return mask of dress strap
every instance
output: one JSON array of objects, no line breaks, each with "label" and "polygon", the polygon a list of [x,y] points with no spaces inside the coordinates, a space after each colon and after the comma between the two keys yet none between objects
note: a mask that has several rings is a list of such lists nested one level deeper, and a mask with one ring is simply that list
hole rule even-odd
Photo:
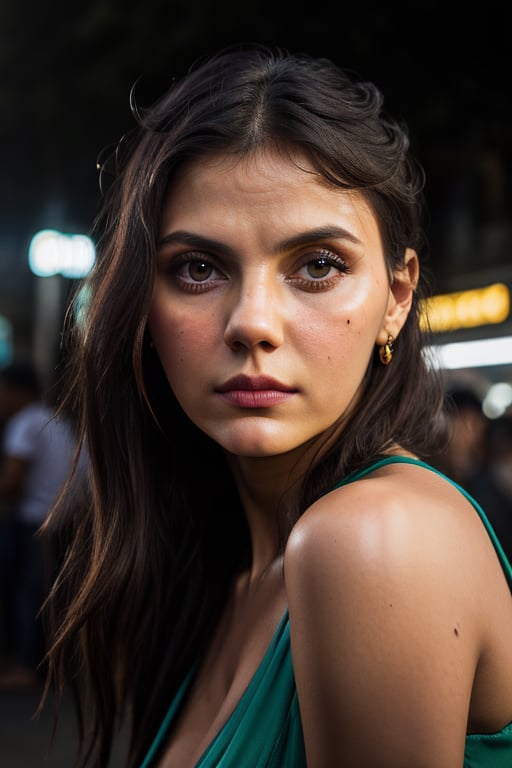
[{"label": "dress strap", "polygon": [[395,455],[383,458],[362,469],[349,474],[334,487],[337,488],[360,479],[384,466],[397,463],[404,464],[409,464],[421,467],[434,473],[443,478],[453,486],[458,489],[474,508],[478,514],[491,540],[496,551],[509,585],[512,591],[512,567],[492,526],[480,504],[460,485],[448,476],[433,466],[419,459],[406,456]]}]

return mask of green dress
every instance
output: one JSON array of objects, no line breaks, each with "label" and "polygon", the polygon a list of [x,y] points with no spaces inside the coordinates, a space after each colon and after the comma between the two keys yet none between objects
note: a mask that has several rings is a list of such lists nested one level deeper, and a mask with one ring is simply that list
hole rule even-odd
[{"label": "green dress", "polygon": [[[286,611],[256,672],[232,714],[197,763],[196,768],[305,768],[307,764],[291,654],[289,618]],[[512,721],[499,732],[488,734],[469,734],[466,739],[463,768],[512,768]],[[169,709],[140,768],[153,766],[191,681],[192,671],[184,680]],[[462,488],[446,478],[457,487],[476,509],[493,543],[512,591],[512,569],[490,524],[478,503]],[[350,475],[337,486],[356,480],[386,464],[395,463],[409,463],[421,466],[438,474],[443,474],[422,461],[396,456],[380,460],[364,470]]]}]

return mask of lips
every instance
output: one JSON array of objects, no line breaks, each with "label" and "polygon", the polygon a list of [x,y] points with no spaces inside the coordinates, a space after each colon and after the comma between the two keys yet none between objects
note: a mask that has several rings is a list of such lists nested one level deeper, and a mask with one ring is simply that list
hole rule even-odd
[{"label": "lips", "polygon": [[283,402],[291,397],[297,390],[282,383],[275,379],[265,376],[258,376],[252,377],[244,375],[239,375],[230,379],[216,390],[223,399],[231,405],[243,408],[268,408]]},{"label": "lips", "polygon": [[221,393],[225,393],[231,391],[272,391],[289,393],[297,390],[287,386],[275,379],[265,376],[258,376],[252,377],[240,374],[230,379],[216,390]]}]

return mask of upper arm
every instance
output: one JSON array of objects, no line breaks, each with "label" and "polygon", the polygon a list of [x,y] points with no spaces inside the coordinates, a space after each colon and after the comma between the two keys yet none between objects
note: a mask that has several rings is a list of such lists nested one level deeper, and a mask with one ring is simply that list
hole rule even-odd
[{"label": "upper arm", "polygon": [[325,768],[336,765],[352,768],[407,767],[444,768],[462,764],[468,708],[477,655],[475,636],[470,617],[471,597],[456,570],[457,557],[435,525],[425,525],[425,515],[412,515],[376,484],[370,485],[362,481],[330,494],[311,508],[293,530],[285,554],[285,575],[289,606],[292,652],[309,768]]}]

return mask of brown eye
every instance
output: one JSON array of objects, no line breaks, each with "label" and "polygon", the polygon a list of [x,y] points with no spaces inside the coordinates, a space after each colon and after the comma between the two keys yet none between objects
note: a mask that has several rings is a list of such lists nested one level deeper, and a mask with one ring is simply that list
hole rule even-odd
[{"label": "brown eye", "polygon": [[348,266],[344,259],[334,251],[323,249],[317,249],[304,254],[299,265],[289,277],[290,282],[296,287],[302,290],[311,292],[316,291],[325,291],[330,290],[336,286],[340,279],[350,271]]},{"label": "brown eye", "polygon": [[312,261],[307,264],[307,271],[310,277],[316,279],[322,278],[326,277],[329,273],[332,267],[332,263],[328,259],[324,257],[320,257]]},{"label": "brown eye", "polygon": [[207,262],[203,260],[201,260],[191,262],[187,265],[187,269],[190,277],[193,281],[200,282],[208,280],[211,277],[213,269],[212,265]]},{"label": "brown eye", "polygon": [[199,293],[210,290],[229,279],[224,271],[217,266],[214,260],[209,257],[199,253],[190,252],[178,255],[170,260],[166,270],[175,286],[180,290]]}]

